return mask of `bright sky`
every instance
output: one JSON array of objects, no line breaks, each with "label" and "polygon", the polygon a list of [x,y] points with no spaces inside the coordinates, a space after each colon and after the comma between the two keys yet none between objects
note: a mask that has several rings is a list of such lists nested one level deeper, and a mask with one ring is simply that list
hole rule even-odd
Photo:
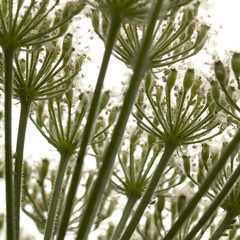
[{"label": "bright sky", "polygon": [[[209,21],[213,23],[213,28],[217,29],[218,31],[216,38],[217,43],[216,48],[220,56],[224,58],[225,50],[230,51],[234,51],[235,50],[240,51],[240,33],[239,29],[240,17],[240,0],[210,0],[210,2],[214,4],[214,10],[210,12],[211,17]],[[36,136],[38,132],[35,128],[31,128],[31,132],[28,132],[26,140],[26,145],[25,156],[31,155],[35,156],[35,161],[39,159],[40,155],[43,157],[49,155],[49,152],[44,153],[44,149],[49,149],[45,139],[42,139],[40,145],[35,143],[32,138]],[[122,64],[119,65],[118,61],[113,58],[110,65],[110,69],[108,72],[106,81],[111,82],[115,81],[120,83],[122,80],[122,75],[124,68]],[[88,69],[85,71],[89,79],[94,79],[97,75],[97,71],[93,72]],[[30,228],[28,227],[26,230],[33,234],[34,226]],[[103,51],[103,47],[99,52],[99,48],[95,46],[95,51],[99,53]],[[16,133],[18,123],[14,121],[14,128]],[[6,204],[1,204],[0,212],[4,211],[4,205]],[[29,219],[25,219],[25,224],[31,224]],[[96,58],[97,64],[100,64],[101,58],[97,59]],[[52,152],[53,156],[57,156],[56,151]],[[37,237],[36,235],[36,240],[43,238],[41,236]],[[0,183],[0,189],[2,189],[2,183]],[[101,42],[98,46],[102,46]],[[16,117],[13,118],[17,119]]]}]

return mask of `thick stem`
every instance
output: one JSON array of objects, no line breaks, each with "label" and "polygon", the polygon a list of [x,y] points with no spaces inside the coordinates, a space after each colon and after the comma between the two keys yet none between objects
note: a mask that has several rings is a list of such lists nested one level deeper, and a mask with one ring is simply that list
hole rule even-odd
[{"label": "thick stem", "polygon": [[232,222],[235,218],[237,216],[230,213],[227,213],[224,219],[213,234],[209,240],[219,240],[222,235]]},{"label": "thick stem", "polygon": [[58,229],[57,240],[61,240],[64,239],[67,229],[70,217],[73,207],[75,196],[78,188],[81,172],[86,151],[94,124],[97,116],[100,98],[104,80],[113,48],[117,38],[121,22],[121,18],[113,18],[111,24],[104,54],[101,67],[98,78],[93,97],[87,120],[83,134],[79,152],[74,170],[73,175],[67,197],[62,219]]},{"label": "thick stem", "polygon": [[62,154],[55,182],[53,192],[51,197],[51,201],[48,213],[47,221],[45,229],[44,238],[44,240],[51,240],[53,236],[54,232],[54,228],[56,215],[58,207],[58,203],[61,196],[60,195],[62,188],[63,181],[67,166],[70,155],[68,154]]},{"label": "thick stem", "polygon": [[177,146],[172,144],[166,144],[163,155],[162,156],[157,166],[145,192],[132,218],[123,234],[121,238],[121,240],[126,240],[130,239],[140,220],[145,210],[148,205],[155,190],[164,171],[168,163],[170,158],[175,150]]},{"label": "thick stem", "polygon": [[142,46],[137,56],[133,75],[131,79],[129,87],[125,97],[123,105],[117,122],[115,127],[113,131],[112,138],[104,154],[102,161],[102,165],[97,178],[90,193],[86,207],[81,219],[76,240],[86,240],[98,210],[105,189],[110,178],[116,155],[124,133],[128,119],[135,101],[139,88],[140,84],[145,72],[148,65],[148,54],[153,38],[152,38],[154,31],[156,21],[157,21],[162,4],[163,0],[158,0],[155,5],[154,3],[152,16],[150,18],[150,22],[143,40]]},{"label": "thick stem", "polygon": [[164,238],[164,240],[168,240],[173,239],[184,223],[192,213],[203,196],[207,191],[210,187],[216,178],[222,170],[228,159],[235,150],[239,148],[240,140],[240,129],[239,129],[233,139],[227,146],[224,150],[219,159],[214,166],[200,187],[198,191],[190,201],[177,220]]},{"label": "thick stem", "polygon": [[185,240],[192,240],[198,232],[208,220],[212,215],[218,208],[221,204],[224,199],[230,191],[236,182],[240,175],[240,163],[239,165],[235,170],[221,191],[218,195],[214,200],[195,226],[194,227],[188,234],[184,239]]},{"label": "thick stem", "polygon": [[5,116],[4,114],[5,126],[5,173],[6,195],[6,216],[7,240],[11,240],[15,239],[15,220],[14,222],[15,214],[14,198],[13,179],[13,171],[12,148],[12,97],[13,69],[13,65],[14,49],[10,46],[3,49],[4,59],[4,70],[5,74],[4,79],[4,87],[5,95],[4,110]]},{"label": "thick stem", "polygon": [[22,181],[23,161],[23,157],[25,138],[26,132],[29,113],[31,102],[25,101],[21,101],[21,108],[19,124],[16,151],[15,169],[14,174],[14,191],[15,197],[15,215],[16,239],[19,239],[20,217],[20,211],[21,199]]},{"label": "thick stem", "polygon": [[131,215],[133,208],[135,205],[139,197],[133,194],[131,194],[128,198],[128,200],[123,212],[123,213],[119,222],[112,238],[112,240],[118,240],[120,237],[125,227],[130,215]]}]

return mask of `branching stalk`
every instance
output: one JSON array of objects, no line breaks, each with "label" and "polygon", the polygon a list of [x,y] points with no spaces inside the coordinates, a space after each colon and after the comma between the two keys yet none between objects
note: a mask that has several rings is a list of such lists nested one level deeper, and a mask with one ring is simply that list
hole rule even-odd
[{"label": "branching stalk", "polygon": [[178,145],[170,144],[166,144],[163,155],[162,156],[153,175],[143,196],[131,220],[123,234],[121,238],[121,240],[126,240],[130,239],[140,220],[145,210],[149,203],[154,192],[165,169],[170,158],[175,150],[177,146]]},{"label": "branching stalk", "polygon": [[218,160],[200,187],[198,191],[190,201],[177,220],[164,238],[164,240],[170,240],[174,238],[174,237],[180,229],[181,227],[187,219],[192,213],[201,199],[204,194],[205,194],[212,184],[218,175],[222,170],[228,159],[235,150],[239,148],[240,140],[240,129],[239,129],[233,139],[226,147]]},{"label": "branching stalk", "polygon": [[221,204],[224,199],[228,194],[231,189],[236,182],[240,175],[240,164],[233,173],[225,185],[221,190],[217,197],[214,200],[206,211],[198,222],[188,234],[184,239],[185,240],[189,240],[193,239],[198,232],[206,223],[210,217],[211,217]]},{"label": "branching stalk", "polygon": [[111,174],[114,163],[115,158],[125,130],[127,122],[136,98],[140,84],[146,70],[149,50],[152,43],[152,36],[154,32],[156,22],[158,18],[162,5],[163,0],[158,0],[153,6],[153,12],[150,18],[150,23],[147,30],[142,43],[142,46],[137,56],[133,75],[131,79],[130,84],[123,103],[122,109],[120,113],[119,118],[113,131],[112,138],[109,145],[106,150],[103,157],[102,161],[102,165],[99,171],[99,174],[91,190],[86,207],[81,220],[76,240],[86,240],[98,210],[103,195]]},{"label": "branching stalk", "polygon": [[14,198],[13,179],[13,171],[12,148],[12,98],[13,68],[13,64],[14,50],[11,45],[3,49],[4,59],[4,70],[5,74],[4,78],[4,82],[5,100],[4,105],[5,135],[5,173],[6,195],[6,215],[7,223],[6,221],[7,234],[6,239],[10,240],[14,240],[16,235],[15,234],[15,220],[14,222],[15,214]]},{"label": "branching stalk", "polygon": [[109,38],[108,38],[103,58],[101,67],[98,78],[93,97],[87,120],[83,134],[77,159],[72,178],[69,190],[67,195],[66,204],[64,208],[63,216],[60,223],[57,236],[57,240],[61,240],[64,239],[72,210],[73,210],[73,206],[75,197],[80,179],[83,163],[86,151],[91,135],[94,124],[98,111],[98,107],[104,80],[105,76],[108,66],[112,51],[114,45],[116,41],[121,22],[121,18],[113,18],[111,24],[109,31]]},{"label": "branching stalk", "polygon": [[131,194],[128,198],[127,204],[126,205],[123,211],[123,213],[119,222],[112,238],[112,240],[118,240],[120,237],[124,229],[129,218],[136,203],[138,199],[138,196]]},{"label": "branching stalk", "polygon": [[15,215],[16,213],[15,219],[16,235],[16,239],[19,239],[20,218],[20,212],[21,198],[22,182],[23,162],[24,145],[28,119],[31,102],[31,101],[26,100],[28,101],[21,101],[21,108],[19,124],[16,151],[15,169],[14,174],[14,180],[15,206]]},{"label": "branching stalk", "polygon": [[62,154],[56,178],[52,195],[51,199],[51,203],[49,208],[47,221],[45,229],[44,238],[44,240],[51,240],[54,232],[54,227],[56,215],[58,207],[58,204],[62,188],[63,181],[67,166],[70,155],[66,153],[67,154]]},{"label": "branching stalk", "polygon": [[227,213],[225,217],[221,223],[213,234],[209,240],[219,240],[222,235],[232,222],[236,216],[235,214]]}]

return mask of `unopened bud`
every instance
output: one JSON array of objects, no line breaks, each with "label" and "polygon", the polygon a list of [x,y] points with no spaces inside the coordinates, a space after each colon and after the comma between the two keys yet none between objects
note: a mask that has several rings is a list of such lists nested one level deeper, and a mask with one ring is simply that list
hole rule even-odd
[{"label": "unopened bud", "polygon": [[232,57],[232,69],[234,73],[237,80],[239,80],[240,74],[240,53],[234,53]]},{"label": "unopened bud", "polygon": [[177,76],[177,72],[176,69],[172,69],[172,71],[167,80],[166,86],[166,90],[169,92],[171,91],[176,81]]},{"label": "unopened bud", "polygon": [[202,145],[201,158],[204,165],[205,166],[207,167],[207,163],[209,159],[210,153],[210,146],[207,144],[205,143],[203,144]]},{"label": "unopened bud", "polygon": [[72,48],[72,39],[73,35],[69,33],[64,37],[63,42],[62,49],[62,53],[64,56],[69,53],[69,52]]},{"label": "unopened bud", "polygon": [[183,160],[184,170],[187,176],[191,175],[190,174],[191,168],[190,160],[190,157],[189,157],[185,155],[182,156]]},{"label": "unopened bud", "polygon": [[94,29],[94,30],[97,34],[99,31],[99,12],[97,10],[93,9],[91,10],[92,12],[91,19],[92,21],[92,25]]},{"label": "unopened bud", "polygon": [[157,209],[158,213],[161,213],[163,211],[165,203],[165,197],[164,196],[160,196],[158,199],[156,206],[156,211]]},{"label": "unopened bud", "polygon": [[149,91],[152,86],[152,75],[150,71],[148,71],[146,75],[145,84],[145,90],[148,91]]},{"label": "unopened bud", "polygon": [[215,73],[216,77],[220,84],[221,85],[226,86],[227,84],[227,75],[226,70],[222,62],[221,61],[217,61],[216,63],[215,61]]},{"label": "unopened bud", "polygon": [[115,107],[111,110],[108,121],[109,123],[109,125],[111,125],[115,122],[117,115],[119,111],[119,108],[117,107]]},{"label": "unopened bud", "polygon": [[210,28],[210,27],[206,25],[202,25],[201,28],[200,34],[197,37],[194,45],[195,49],[194,53],[195,52],[196,53],[201,50],[205,43],[207,39],[207,35],[208,31]]},{"label": "unopened bud", "polygon": [[78,72],[81,70],[81,67],[86,56],[86,55],[83,54],[83,55],[78,56],[76,61],[75,64],[75,71]]},{"label": "unopened bud", "polygon": [[81,102],[81,108],[84,109],[88,106],[89,99],[88,98],[87,94],[83,92],[82,92],[79,97],[79,99]]},{"label": "unopened bud", "polygon": [[184,195],[180,195],[182,196],[179,196],[177,204],[177,209],[179,214],[181,211],[182,211],[186,204],[186,196]]},{"label": "unopened bud", "polygon": [[214,82],[211,83],[212,89],[212,96],[215,102],[218,103],[220,102],[220,91],[218,83],[214,81]]},{"label": "unopened bud", "polygon": [[194,69],[188,69],[185,75],[183,83],[184,91],[185,93],[191,88],[194,81],[195,73],[194,74]]},{"label": "unopened bud", "polygon": [[110,96],[109,91],[105,91],[102,96],[99,108],[99,113],[105,108],[108,103],[110,99]]},{"label": "unopened bud", "polygon": [[191,97],[193,98],[197,93],[202,83],[202,81],[200,80],[198,80],[194,82],[192,87],[191,90]]},{"label": "unopened bud", "polygon": [[42,165],[40,170],[39,173],[39,180],[42,184],[48,172],[49,162],[47,159],[43,159],[42,161]]}]

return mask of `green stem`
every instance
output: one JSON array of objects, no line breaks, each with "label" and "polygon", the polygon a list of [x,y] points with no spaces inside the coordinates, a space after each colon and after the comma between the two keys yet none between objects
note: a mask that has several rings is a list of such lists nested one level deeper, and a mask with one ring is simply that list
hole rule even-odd
[{"label": "green stem", "polygon": [[219,240],[222,235],[232,222],[235,218],[236,216],[235,214],[227,213],[224,219],[213,234],[209,240]]},{"label": "green stem", "polygon": [[224,199],[232,188],[236,182],[240,175],[240,163],[239,165],[235,170],[225,185],[221,190],[217,197],[214,200],[195,226],[194,227],[188,234],[184,239],[185,240],[192,240],[194,237],[212,215],[217,209],[221,204]]},{"label": "green stem", "polygon": [[54,229],[56,214],[58,206],[59,199],[61,198],[61,192],[63,183],[64,175],[66,171],[67,166],[70,155],[66,153],[65,154],[61,154],[61,158],[54,186],[53,192],[51,198],[51,202],[48,213],[47,222],[45,227],[44,240],[51,240],[53,236],[54,232],[55,229]]},{"label": "green stem", "polygon": [[82,136],[82,140],[76,163],[73,174],[69,190],[67,196],[66,203],[62,217],[61,222],[58,229],[57,240],[61,240],[64,239],[67,229],[70,217],[73,207],[75,197],[78,187],[79,183],[84,159],[86,151],[91,135],[95,120],[97,116],[101,93],[106,73],[113,48],[117,38],[121,23],[121,18],[113,17],[109,31],[109,36],[106,45],[101,67],[98,78],[93,97],[87,120],[84,131]]},{"label": "green stem", "polygon": [[112,238],[112,240],[118,240],[120,237],[124,229],[128,219],[132,212],[133,208],[135,205],[139,197],[133,194],[131,194],[128,198],[128,200],[123,212],[123,213],[119,222]]},{"label": "green stem", "polygon": [[88,235],[101,201],[106,186],[109,180],[112,170],[117,152],[123,136],[129,116],[131,112],[133,106],[139,89],[140,84],[145,72],[148,65],[148,53],[153,40],[152,37],[154,30],[156,21],[157,21],[162,4],[163,0],[158,0],[153,6],[153,13],[150,19],[150,23],[146,33],[143,40],[142,46],[140,50],[136,59],[133,76],[132,76],[128,90],[125,97],[121,112],[120,113],[119,118],[113,131],[112,138],[104,154],[102,161],[102,165],[97,178],[90,193],[86,207],[81,219],[76,240],[86,240]]},{"label": "green stem", "polygon": [[240,142],[240,129],[239,129],[231,142],[229,143],[212,169],[209,173],[205,180],[200,187],[198,191],[190,201],[177,220],[164,238],[164,240],[168,240],[173,239],[175,235],[179,230],[183,224],[191,214],[196,207],[199,202],[204,194],[205,194],[210,187],[213,182],[222,170],[228,159],[235,150],[238,149]]},{"label": "green stem", "polygon": [[166,144],[163,154],[158,164],[145,192],[132,218],[123,234],[121,238],[121,240],[126,240],[130,239],[140,220],[145,210],[148,205],[155,190],[164,171],[168,163],[170,158],[175,150],[177,146],[169,143],[170,144]]},{"label": "green stem", "polygon": [[3,49],[4,59],[4,68],[5,76],[4,80],[5,98],[4,107],[5,113],[4,117],[5,123],[5,168],[6,200],[6,216],[7,240],[14,240],[16,235],[15,234],[15,220],[14,222],[15,214],[14,198],[13,179],[13,171],[12,148],[12,97],[13,69],[13,65],[14,49],[10,46]]},{"label": "green stem", "polygon": [[15,169],[14,174],[14,179],[15,209],[15,215],[16,213],[15,219],[16,235],[16,239],[19,239],[20,218],[20,214],[21,196],[22,182],[23,162],[24,145],[28,119],[30,107],[31,105],[31,101],[21,101],[21,108],[19,124],[16,151]]}]

